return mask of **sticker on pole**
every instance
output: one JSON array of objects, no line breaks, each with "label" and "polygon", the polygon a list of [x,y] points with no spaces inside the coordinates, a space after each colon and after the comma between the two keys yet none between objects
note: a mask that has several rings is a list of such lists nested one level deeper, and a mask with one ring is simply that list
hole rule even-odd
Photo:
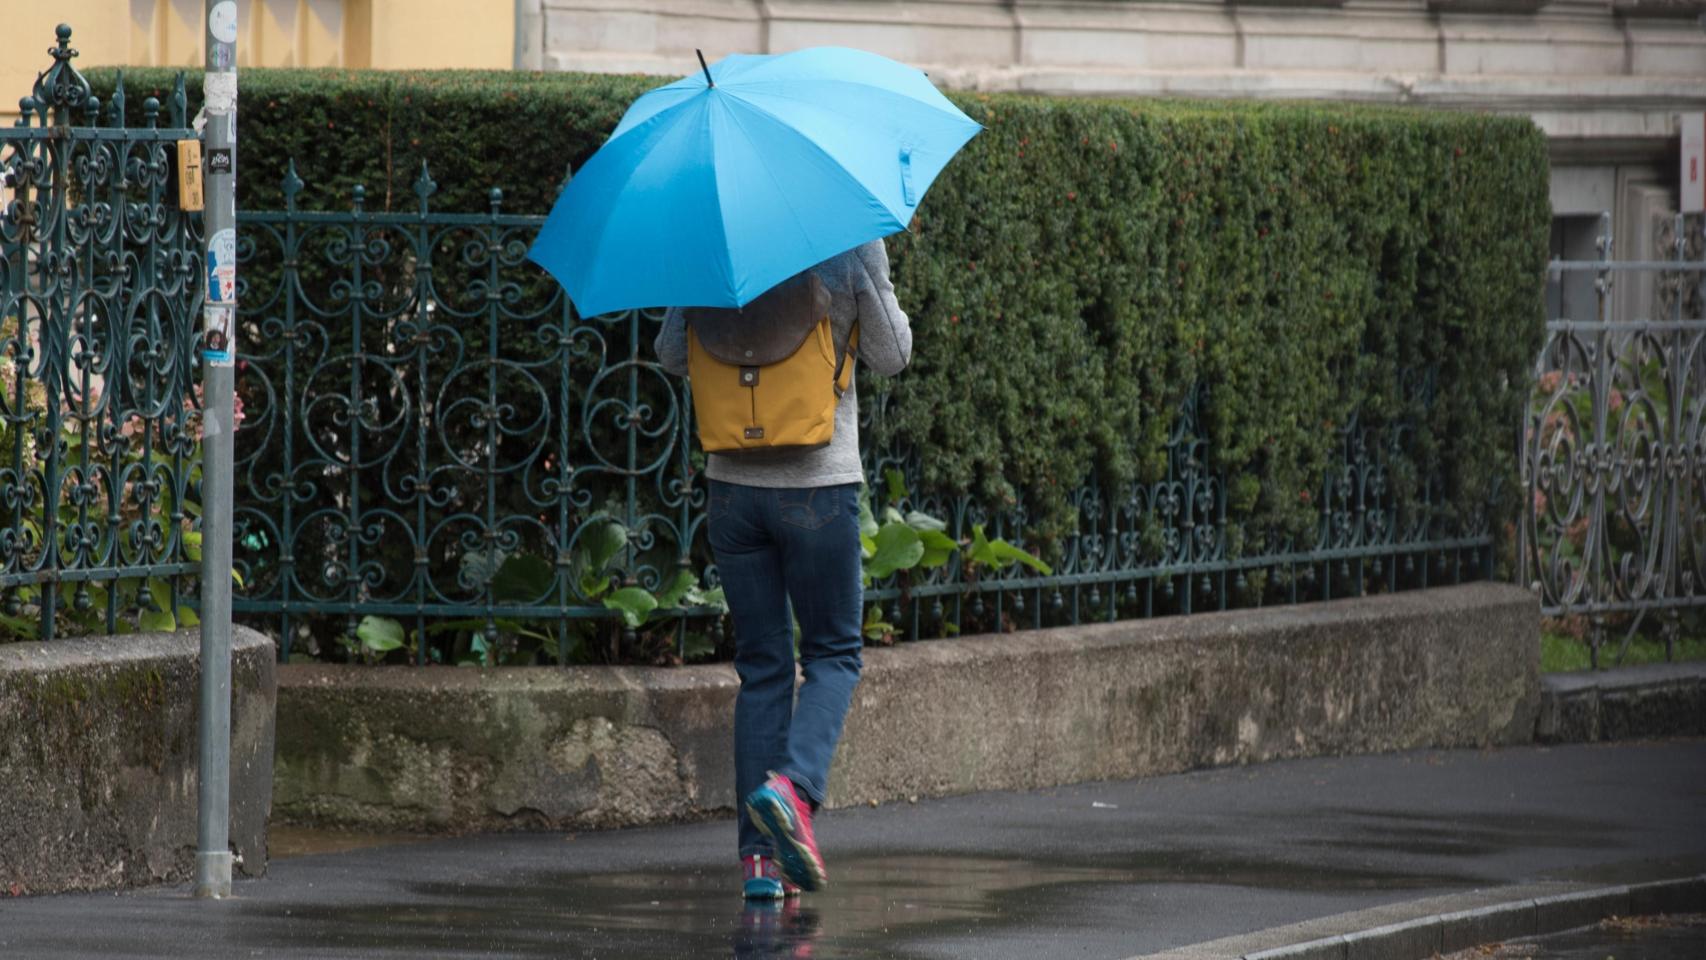
[{"label": "sticker on pole", "polygon": [[1680,125],[1681,145],[1680,153],[1681,167],[1679,172],[1680,202],[1680,211],[1685,214],[1706,211],[1706,114],[1690,113],[1682,115]]},{"label": "sticker on pole", "polygon": [[223,114],[235,112],[238,89],[237,74],[233,72],[217,72],[205,74],[203,91],[206,109],[211,114]]},{"label": "sticker on pole", "polygon": [[204,310],[204,323],[205,334],[202,357],[210,366],[230,366],[234,364],[235,352],[233,338],[235,308],[225,305],[208,304]]},{"label": "sticker on pole", "polygon": [[208,16],[208,26],[210,34],[220,43],[231,44],[236,43],[238,30],[238,12],[235,0],[222,0],[212,7]]},{"label": "sticker on pole", "polygon": [[227,228],[216,233],[208,242],[206,262],[207,266],[207,284],[206,299],[212,303],[230,304],[236,300],[236,250],[235,229]]}]

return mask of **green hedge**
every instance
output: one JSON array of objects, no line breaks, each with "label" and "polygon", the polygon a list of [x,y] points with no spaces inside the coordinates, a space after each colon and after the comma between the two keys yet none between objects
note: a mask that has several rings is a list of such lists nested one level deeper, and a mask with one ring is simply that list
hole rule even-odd
[{"label": "green hedge", "polygon": [[[1366,423],[1408,422],[1414,430],[1390,481],[1407,502],[1435,475],[1442,522],[1452,527],[1484,506],[1490,489],[1515,497],[1513,436],[1529,364],[1540,340],[1549,217],[1545,139],[1527,119],[1352,106],[1055,99],[1000,95],[955,95],[954,100],[987,128],[944,173],[908,233],[890,240],[897,290],[915,325],[915,364],[897,383],[882,433],[920,447],[928,483],[1000,499],[1024,492],[1038,537],[1071,527],[1070,489],[1095,469],[1108,481],[1156,477],[1165,467],[1165,440],[1194,384],[1207,388],[1203,419],[1213,466],[1228,472],[1231,514],[1246,530],[1310,531],[1319,516],[1303,492],[1317,490],[1342,441],[1335,430],[1358,410]],[[410,182],[426,159],[439,186],[435,210],[486,210],[488,188],[501,185],[510,212],[546,212],[567,166],[584,163],[632,100],[659,78],[455,72],[248,71],[241,82],[239,203],[250,209],[278,207],[285,161],[293,155],[309,187],[300,203],[342,209],[354,184],[365,184],[370,207],[411,207]],[[166,71],[132,70],[126,79],[131,110],[170,83]],[[114,73],[95,70],[90,79],[106,98]]]}]

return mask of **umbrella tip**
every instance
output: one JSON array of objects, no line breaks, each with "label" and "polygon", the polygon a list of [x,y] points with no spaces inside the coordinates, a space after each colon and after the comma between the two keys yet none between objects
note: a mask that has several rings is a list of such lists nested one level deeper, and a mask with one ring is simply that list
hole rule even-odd
[{"label": "umbrella tip", "polygon": [[695,51],[705,75],[708,87],[714,87],[715,85],[710,73],[704,57],[702,51],[696,48]]}]

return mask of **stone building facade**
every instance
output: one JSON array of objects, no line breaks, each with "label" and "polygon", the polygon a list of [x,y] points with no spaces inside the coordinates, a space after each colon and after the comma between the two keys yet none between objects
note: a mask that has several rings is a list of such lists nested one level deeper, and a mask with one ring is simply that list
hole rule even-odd
[{"label": "stone building facade", "polygon": [[686,74],[696,66],[695,47],[712,59],[734,52],[777,52],[825,43],[861,47],[918,65],[943,85],[965,89],[1089,95],[1332,100],[1430,106],[1529,115],[1551,141],[1555,254],[1591,258],[1601,212],[1612,214],[1621,256],[1648,256],[1656,250],[1655,218],[1677,207],[1678,117],[1706,107],[1706,0],[1268,0],[1243,4],[1221,0],[517,0],[517,65],[536,69]]}]

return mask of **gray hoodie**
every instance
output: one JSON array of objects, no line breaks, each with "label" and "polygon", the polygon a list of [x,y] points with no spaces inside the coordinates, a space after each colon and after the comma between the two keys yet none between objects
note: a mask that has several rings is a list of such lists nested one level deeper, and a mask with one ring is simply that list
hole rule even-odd
[{"label": "gray hoodie", "polygon": [[[879,238],[811,267],[831,294],[830,323],[838,352],[843,351],[855,319],[859,324],[858,358],[876,372],[889,377],[899,373],[910,360],[912,338],[908,319],[895,299],[885,246]],[[864,481],[859,449],[856,370],[836,409],[834,436],[828,447],[802,452],[751,453],[734,456],[710,454],[707,475],[715,480],[760,487],[819,487]],[[673,375],[688,375],[688,338],[682,309],[670,308],[654,344],[662,367]]]}]

